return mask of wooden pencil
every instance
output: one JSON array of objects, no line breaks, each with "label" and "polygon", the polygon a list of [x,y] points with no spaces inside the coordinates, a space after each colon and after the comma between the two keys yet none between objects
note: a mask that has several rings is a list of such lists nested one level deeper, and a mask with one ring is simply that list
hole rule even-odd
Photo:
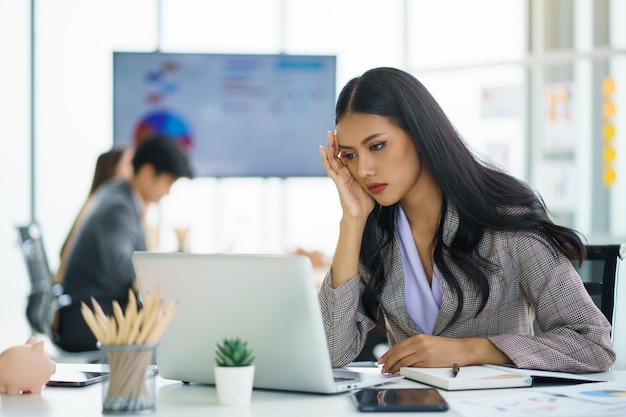
[{"label": "wooden pencil", "polygon": [[153,358],[154,345],[157,344],[165,329],[171,321],[178,308],[178,302],[171,299],[166,308],[156,291],[144,297],[143,308],[139,309],[133,292],[129,289],[129,301],[124,312],[117,300],[112,303],[113,315],[107,316],[95,298],[91,297],[92,311],[86,303],[81,302],[81,312],[86,323],[96,338],[100,342],[110,368],[109,384],[105,401],[105,409],[109,405],[120,410],[124,409],[124,404],[129,407],[133,404],[142,404],[137,400],[146,394],[147,390],[145,384],[148,368]]}]

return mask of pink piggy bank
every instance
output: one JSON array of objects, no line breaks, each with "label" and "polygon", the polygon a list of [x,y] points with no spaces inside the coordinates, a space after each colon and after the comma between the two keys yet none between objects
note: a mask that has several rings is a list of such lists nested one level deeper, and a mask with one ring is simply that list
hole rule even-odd
[{"label": "pink piggy bank", "polygon": [[7,393],[10,395],[15,395],[28,392],[36,394],[40,393],[43,385],[47,383],[52,375],[56,372],[56,366],[55,362],[51,360],[47,353],[43,351],[44,341],[36,342],[32,336],[27,341],[25,345],[14,346],[7,349],[0,354],[0,393]]}]

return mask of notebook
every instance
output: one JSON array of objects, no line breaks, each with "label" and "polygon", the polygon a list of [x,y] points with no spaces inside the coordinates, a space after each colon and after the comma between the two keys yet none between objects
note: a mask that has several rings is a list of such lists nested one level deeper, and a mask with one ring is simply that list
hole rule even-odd
[{"label": "notebook", "polygon": [[593,376],[569,373],[512,368],[508,366],[486,365],[460,367],[455,377],[451,368],[436,368],[402,367],[400,374],[410,379],[437,387],[448,390],[492,389],[497,388],[527,387],[532,385],[536,382],[542,382],[566,384],[574,384],[586,382],[599,382],[604,380]]},{"label": "notebook", "polygon": [[461,367],[455,377],[451,368],[431,368],[409,367],[402,367],[400,373],[407,378],[430,385],[447,390],[491,389],[496,388],[526,387],[532,385],[532,377],[516,373],[511,370],[492,367],[487,365]]},{"label": "notebook", "polygon": [[201,254],[134,252],[133,262],[141,295],[157,290],[164,300],[177,299],[180,303],[176,314],[162,336],[157,349],[156,360],[159,373],[163,378],[189,382],[214,384],[214,355],[217,343],[226,338],[238,337],[247,341],[255,356],[254,388],[321,393],[336,393],[379,384],[402,378],[399,374],[392,376],[379,374],[357,373],[342,369],[332,369],[310,260],[304,256],[284,255]]}]

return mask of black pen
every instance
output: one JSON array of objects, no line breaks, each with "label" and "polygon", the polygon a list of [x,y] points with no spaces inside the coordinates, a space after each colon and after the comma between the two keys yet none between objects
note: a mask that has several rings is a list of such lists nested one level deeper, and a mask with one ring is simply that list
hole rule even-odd
[{"label": "black pen", "polygon": [[452,366],[452,377],[456,377],[458,374],[460,370],[460,366],[456,363],[455,362]]}]

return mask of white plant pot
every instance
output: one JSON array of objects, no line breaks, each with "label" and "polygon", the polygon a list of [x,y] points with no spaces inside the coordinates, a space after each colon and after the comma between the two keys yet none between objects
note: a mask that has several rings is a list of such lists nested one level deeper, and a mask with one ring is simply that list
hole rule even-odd
[{"label": "white plant pot", "polygon": [[244,405],[250,403],[252,394],[255,368],[253,364],[248,366],[234,367],[229,367],[215,366],[214,370],[215,376],[215,382],[217,393],[218,403],[222,405]]}]

